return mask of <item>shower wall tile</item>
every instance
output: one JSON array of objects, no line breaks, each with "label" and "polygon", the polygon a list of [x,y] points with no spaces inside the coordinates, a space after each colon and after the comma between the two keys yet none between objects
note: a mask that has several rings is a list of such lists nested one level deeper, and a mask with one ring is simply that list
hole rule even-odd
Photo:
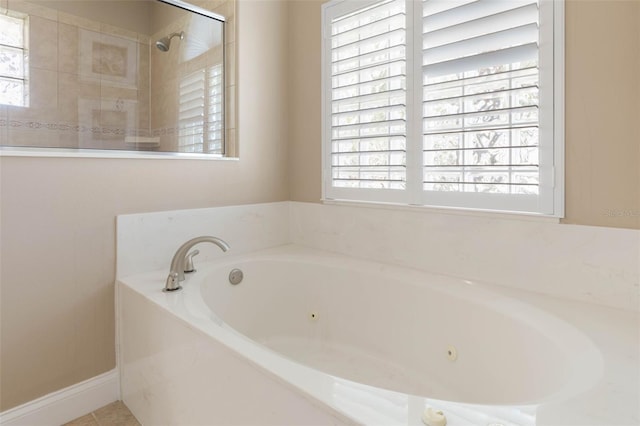
[{"label": "shower wall tile", "polygon": [[101,23],[85,18],[70,14],[62,12],[58,12],[58,22],[66,24],[80,28],[97,32],[100,32]]},{"label": "shower wall tile", "polygon": [[100,86],[101,87],[100,96],[103,100],[116,100],[120,99],[125,100],[137,101],[138,97],[138,90],[135,88],[131,88],[114,86],[108,82],[102,82]]},{"label": "shower wall tile", "polygon": [[149,45],[144,43],[139,42],[137,47],[138,51],[138,64],[139,68],[138,73],[138,81],[139,89],[142,89],[144,87],[149,87],[150,79],[150,52]]},{"label": "shower wall tile", "polygon": [[50,130],[46,126],[38,125],[35,127],[30,127],[34,122],[29,122],[27,126],[14,127],[10,126],[7,135],[10,142],[11,140],[11,146],[40,147],[53,147],[57,146],[59,138],[58,132]]},{"label": "shower wall tile", "polygon": [[56,71],[58,70],[58,25],[57,21],[48,19],[41,18],[37,16],[31,16],[30,20],[29,41],[30,50],[29,51],[29,63],[31,68],[42,69]]},{"label": "shower wall tile", "polygon": [[111,25],[103,23],[101,23],[100,28],[100,33],[107,34],[124,38],[135,41],[138,41],[139,34],[135,32],[126,29]]},{"label": "shower wall tile", "polygon": [[77,74],[60,72],[58,75],[58,101],[59,121],[66,123],[78,123],[79,118],[78,111],[78,98],[80,97],[81,89],[81,85]]},{"label": "shower wall tile", "polygon": [[90,131],[88,132],[84,132],[79,134],[78,144],[78,148],[85,149],[105,149],[102,139],[100,137],[100,132],[94,132]]},{"label": "shower wall tile", "polygon": [[78,148],[79,140],[79,133],[73,130],[69,130],[71,131],[60,132],[58,136],[58,146],[64,148]]},{"label": "shower wall tile", "polygon": [[138,79],[137,87],[138,91],[137,97],[138,101],[138,128],[150,130],[150,102],[151,90],[150,86],[151,82],[150,73],[150,59],[149,55],[150,50],[148,44],[138,43],[138,58],[139,62]]},{"label": "shower wall tile", "polygon": [[139,43],[149,46],[151,42],[151,37],[145,34],[140,34],[140,32],[137,36],[137,39]]},{"label": "shower wall tile", "polygon": [[488,282],[517,289],[550,295],[556,297],[629,310],[639,310],[640,278],[640,231],[623,229],[570,225],[513,218],[443,213],[421,211],[291,202],[291,230],[292,242],[361,258],[395,264],[480,282]]},{"label": "shower wall tile", "polygon": [[78,57],[79,53],[78,46],[78,27],[73,25],[58,23],[58,71],[65,73],[78,73]]},{"label": "shower wall tile", "polygon": [[22,122],[31,121],[37,121],[43,123],[56,123],[58,118],[58,73],[55,71],[33,68],[30,73],[30,102],[29,107],[9,107],[9,120]]}]

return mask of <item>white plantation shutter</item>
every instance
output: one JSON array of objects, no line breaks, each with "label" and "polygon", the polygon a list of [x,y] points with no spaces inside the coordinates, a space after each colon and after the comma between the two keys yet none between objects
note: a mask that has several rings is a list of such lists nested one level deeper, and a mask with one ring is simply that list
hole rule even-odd
[{"label": "white plantation shutter", "polygon": [[[554,104],[562,100],[553,78],[562,77],[561,64],[554,64],[554,59],[561,51],[562,37],[554,44],[555,27],[561,28],[562,8],[556,8],[560,1],[540,0],[443,0],[367,2],[344,0],[331,3],[325,10],[325,147],[325,198],[367,201],[388,201],[425,205],[539,213],[558,216],[562,214],[562,188],[553,181],[562,165],[561,109],[554,110]],[[401,191],[401,196],[390,197],[381,189]],[[382,54],[395,50],[395,56]],[[379,189],[373,195],[367,189]]]},{"label": "white plantation shutter", "polygon": [[357,9],[345,11],[330,19],[330,46],[328,71],[330,79],[329,113],[331,117],[329,136],[330,173],[328,191],[333,194],[348,194],[351,189],[363,190],[385,199],[401,197],[390,193],[404,190],[406,185],[406,142],[407,138],[406,109],[406,62],[407,42],[405,8],[404,0],[382,1],[356,4]]},{"label": "white plantation shutter", "polygon": [[178,140],[179,152],[224,154],[224,140],[223,136],[224,126],[224,117],[222,100],[224,95],[223,88],[222,65],[217,65],[207,69],[202,69],[183,78],[179,85]]},{"label": "white plantation shutter", "polygon": [[223,135],[224,129],[224,109],[223,100],[224,94],[223,87],[223,65],[219,64],[209,68],[208,85],[207,89],[208,93],[207,130],[206,134],[207,148],[207,152],[222,154],[224,153],[224,139]]},{"label": "white plantation shutter", "polygon": [[205,85],[206,75],[203,69],[182,79],[179,85],[179,99],[178,140],[180,152],[203,152],[204,144],[204,127],[205,105]]},{"label": "white plantation shutter", "polygon": [[469,206],[469,198],[455,194],[473,193],[479,202],[482,194],[506,194],[512,197],[487,196],[482,202],[498,204],[508,210],[535,210],[539,202],[540,187],[539,128],[539,9],[537,0],[479,0],[468,2],[426,0],[422,3],[423,157],[423,189],[427,192],[424,197],[432,202],[450,205]]}]

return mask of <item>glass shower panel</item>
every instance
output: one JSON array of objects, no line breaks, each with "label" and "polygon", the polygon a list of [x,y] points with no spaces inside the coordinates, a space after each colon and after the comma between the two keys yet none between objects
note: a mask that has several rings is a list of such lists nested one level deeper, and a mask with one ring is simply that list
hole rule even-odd
[{"label": "glass shower panel", "polygon": [[[227,87],[224,73],[225,29],[223,22],[204,15],[233,15],[235,0],[220,1],[215,10],[195,12],[163,1],[149,0],[127,0],[115,2],[107,0],[11,0],[9,14],[10,20],[0,26],[0,129],[4,136],[0,141],[4,147],[71,148],[225,155],[226,112],[224,102]],[[196,73],[202,76],[196,83],[186,84]]]}]

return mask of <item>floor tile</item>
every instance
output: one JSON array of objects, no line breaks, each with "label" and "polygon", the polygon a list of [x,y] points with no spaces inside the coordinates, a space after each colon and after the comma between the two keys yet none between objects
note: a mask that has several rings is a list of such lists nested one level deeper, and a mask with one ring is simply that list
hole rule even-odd
[{"label": "floor tile", "polygon": [[64,426],[99,426],[97,422],[95,420],[92,414],[88,414],[84,416],[83,416],[63,425]]},{"label": "floor tile", "polygon": [[93,412],[97,420],[99,426],[140,426],[140,424],[126,406],[121,401],[117,401]]}]

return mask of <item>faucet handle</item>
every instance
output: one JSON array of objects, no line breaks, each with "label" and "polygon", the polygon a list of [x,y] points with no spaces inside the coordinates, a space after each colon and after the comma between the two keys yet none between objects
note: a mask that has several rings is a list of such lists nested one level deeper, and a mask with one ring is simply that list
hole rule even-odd
[{"label": "faucet handle", "polygon": [[167,278],[165,288],[162,290],[165,292],[171,292],[175,291],[183,289],[182,288],[179,283],[178,277],[178,273],[176,272],[171,272]]},{"label": "faucet handle", "polygon": [[188,253],[185,257],[185,262],[184,273],[189,273],[196,272],[193,262],[193,257],[194,257],[200,253],[199,250],[195,250],[190,253]]}]

